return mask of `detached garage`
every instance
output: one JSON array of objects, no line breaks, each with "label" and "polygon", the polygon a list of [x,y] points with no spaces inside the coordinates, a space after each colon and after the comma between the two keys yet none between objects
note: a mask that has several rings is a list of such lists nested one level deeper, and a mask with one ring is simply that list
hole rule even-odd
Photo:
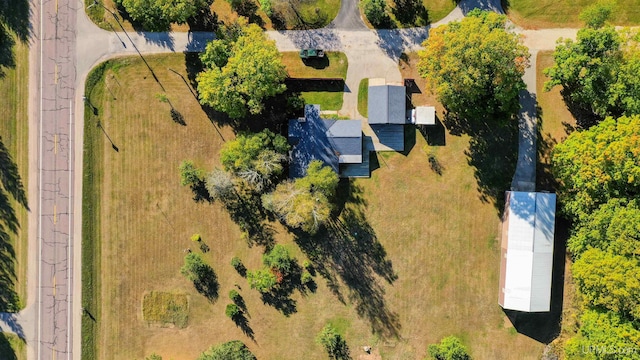
[{"label": "detached garage", "polygon": [[499,299],[499,304],[505,309],[527,312],[546,312],[550,310],[555,222],[556,195],[548,193],[524,192],[508,191],[506,195],[506,201],[502,227],[500,288]]}]

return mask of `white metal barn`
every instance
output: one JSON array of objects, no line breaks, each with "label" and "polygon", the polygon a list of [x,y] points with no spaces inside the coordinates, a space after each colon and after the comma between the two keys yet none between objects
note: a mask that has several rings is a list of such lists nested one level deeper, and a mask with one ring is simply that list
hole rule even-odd
[{"label": "white metal barn", "polygon": [[556,195],[551,193],[522,192],[510,191],[506,193],[506,202],[502,228],[501,263],[499,304],[505,309],[527,312],[546,312],[550,310],[555,221]]}]

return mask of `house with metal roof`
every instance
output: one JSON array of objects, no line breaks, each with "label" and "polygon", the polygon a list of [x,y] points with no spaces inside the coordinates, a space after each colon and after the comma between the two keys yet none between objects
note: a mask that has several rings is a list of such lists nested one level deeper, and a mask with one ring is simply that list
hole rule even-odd
[{"label": "house with metal roof", "polygon": [[334,120],[321,118],[319,105],[306,105],[304,117],[297,119],[290,120],[288,125],[288,139],[292,148],[290,156],[291,160],[289,174],[291,178],[303,177],[310,162],[314,160],[320,160],[330,167],[342,177],[369,177],[369,156],[368,152],[363,156],[362,124],[360,120]]},{"label": "house with metal roof", "polygon": [[404,126],[407,122],[406,99],[406,88],[403,84],[388,83],[383,79],[369,79],[368,96],[368,123],[380,143],[387,147],[389,150],[400,151],[404,151]]},{"label": "house with metal roof", "polygon": [[499,303],[504,309],[528,312],[550,312],[552,281],[556,201],[556,194],[547,193],[508,191],[506,195],[506,202],[502,228],[500,285],[499,296]]}]

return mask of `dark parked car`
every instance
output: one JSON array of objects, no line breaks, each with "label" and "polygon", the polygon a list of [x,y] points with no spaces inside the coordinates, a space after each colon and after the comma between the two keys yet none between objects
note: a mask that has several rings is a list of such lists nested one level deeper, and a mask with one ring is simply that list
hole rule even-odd
[{"label": "dark parked car", "polygon": [[301,59],[320,58],[324,57],[324,51],[319,49],[306,48],[308,49],[302,49],[299,54]]}]

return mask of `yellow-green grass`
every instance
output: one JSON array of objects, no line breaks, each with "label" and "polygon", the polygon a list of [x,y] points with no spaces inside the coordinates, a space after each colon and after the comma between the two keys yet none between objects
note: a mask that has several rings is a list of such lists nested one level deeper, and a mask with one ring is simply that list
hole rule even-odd
[{"label": "yellow-green grass", "polygon": [[188,322],[189,308],[189,304],[187,295],[183,294],[167,292],[152,291],[144,295],[142,302],[143,319],[152,325],[167,326],[171,327],[176,326],[180,328],[186,327]]},{"label": "yellow-green grass", "polygon": [[[503,5],[510,19],[516,24],[522,27],[531,29],[540,28],[571,27],[573,28],[585,26],[583,22],[579,20],[579,14],[587,7],[596,3],[598,0],[581,0],[565,1],[543,0],[502,0]],[[613,24],[623,26],[640,24],[640,0],[616,0],[617,5],[614,10],[610,20]]]},{"label": "yellow-green grass", "polygon": [[[346,55],[341,52],[325,52],[325,59],[314,59],[305,64],[300,57],[298,52],[283,52],[283,62],[287,70],[289,77],[301,79],[307,78],[314,79],[345,79],[348,67],[348,61]],[[304,91],[300,93],[306,104],[320,104],[322,110],[338,110],[342,108],[343,100],[343,91]]]},{"label": "yellow-green grass", "polygon": [[26,344],[24,340],[13,334],[5,333],[0,331],[0,359],[7,360],[26,360]]},{"label": "yellow-green grass", "polygon": [[[15,67],[2,68],[5,73],[4,77],[0,77],[0,108],[3,118],[0,122],[0,136],[12,159],[17,166],[22,183],[26,193],[28,181],[28,53],[28,44],[20,42],[15,36],[9,35],[16,41],[13,50]],[[17,234],[9,233],[9,243],[15,252],[14,264],[5,264],[14,267],[16,278],[9,280],[13,283],[13,290],[17,293],[20,300],[18,304],[13,304],[18,308],[22,308],[26,302],[26,281],[28,237],[27,210],[9,195],[10,203],[16,214],[19,227]]]},{"label": "yellow-green grass", "polygon": [[[101,240],[95,253],[100,293],[97,315],[98,359],[142,358],[154,352],[174,360],[192,359],[211,345],[239,338],[261,359],[326,359],[326,352],[313,340],[327,322],[338,327],[355,355],[363,345],[370,345],[386,359],[424,359],[427,345],[451,334],[461,337],[476,359],[497,358],[539,359],[545,345],[513,332],[497,302],[499,266],[499,219],[493,205],[480,200],[473,169],[467,164],[468,137],[446,135],[446,146],[430,148],[444,167],[441,177],[429,170],[425,140],[418,133],[413,150],[406,155],[393,153],[384,157],[370,178],[353,181],[366,204],[349,203],[347,207],[361,210],[398,277],[391,284],[372,274],[373,301],[384,301],[380,308],[398,322],[399,339],[371,334],[371,320],[358,314],[349,289],[339,278],[336,284],[344,303],[331,291],[322,275],[315,276],[318,287],[315,293],[293,293],[297,311],[288,317],[264,303],[229,263],[237,255],[249,270],[261,267],[262,247],[249,248],[224,209],[219,204],[193,203],[191,190],[181,186],[177,168],[181,161],[189,158],[206,170],[218,165],[218,151],[224,142],[178,75],[165,70],[172,67],[185,75],[183,54],[147,56],[173,105],[185,116],[187,127],[172,123],[168,104],[161,103],[153,96],[161,90],[138,57],[116,61],[129,63],[113,71],[107,68],[105,80],[116,96],[116,101],[100,84],[91,92],[91,100],[98,108],[102,125],[120,151],[116,152],[99,128],[87,125],[85,135],[100,151],[85,151],[85,164],[91,162],[101,185],[90,199],[101,222],[95,231]],[[141,298],[150,291],[182,292],[190,296],[189,324],[185,329],[148,326],[142,317]],[[187,248],[194,246],[189,237],[197,231],[211,250],[202,256],[215,269],[220,285],[220,299],[209,303],[179,272]],[[254,332],[255,343],[225,316],[226,294],[235,287],[247,304],[249,325]],[[277,241],[288,247],[301,263],[305,258],[284,228],[273,223]],[[224,126],[220,131],[225,141],[233,138],[232,131]]]},{"label": "yellow-green grass", "polygon": [[364,118],[368,117],[368,85],[369,79],[365,78],[360,81],[358,91],[358,111]]},{"label": "yellow-green grass", "polygon": [[[564,141],[576,125],[576,121],[567,108],[560,94],[560,87],[556,87],[548,92],[543,91],[544,83],[550,79],[543,74],[544,69],[550,67],[554,63],[552,50],[537,53],[536,82],[536,89],[538,104],[541,110],[539,114],[539,140],[540,150],[538,169],[538,183],[539,188],[549,187],[545,190],[553,191],[554,189],[547,184],[540,184],[549,176],[551,152],[556,144]],[[556,352],[560,353],[565,341],[574,335],[578,327],[579,303],[577,299],[576,289],[572,278],[570,258],[566,258],[565,265],[562,319],[560,336],[551,344]]]}]

